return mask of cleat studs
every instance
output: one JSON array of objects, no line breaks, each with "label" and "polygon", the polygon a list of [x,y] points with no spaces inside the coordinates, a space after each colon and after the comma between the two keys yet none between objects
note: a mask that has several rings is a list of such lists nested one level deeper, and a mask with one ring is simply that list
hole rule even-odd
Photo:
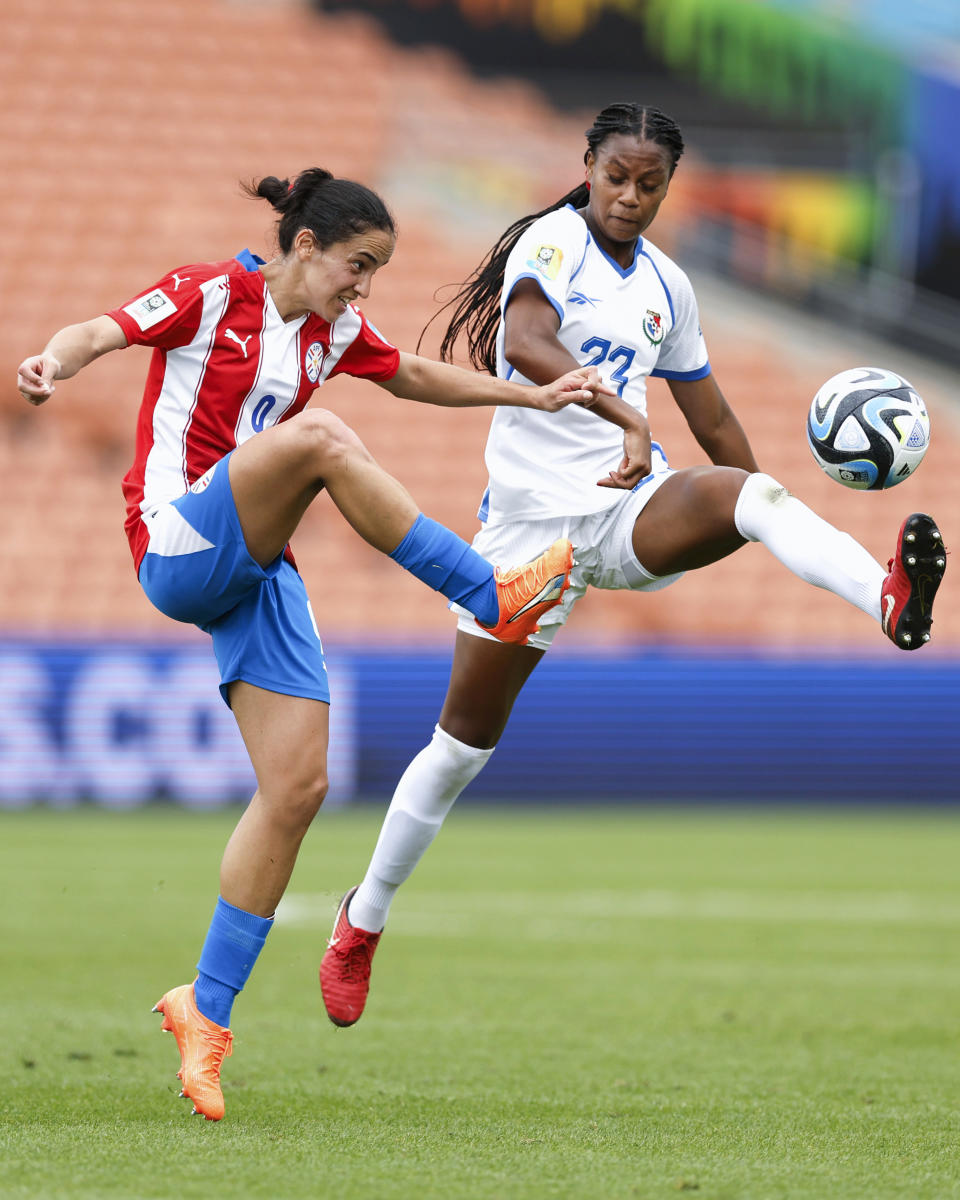
[{"label": "cleat studs", "polygon": [[923,632],[921,640],[925,643],[930,641],[930,632]]},{"label": "cleat studs", "polygon": [[940,540],[941,536],[940,531],[935,529],[931,531],[931,537],[935,540]]},{"label": "cleat studs", "polygon": [[907,565],[912,566],[916,565],[917,560],[915,555],[911,555],[906,557],[905,561]]},{"label": "cleat studs", "polygon": [[936,565],[939,569],[945,567],[945,559],[941,557],[936,560]]},{"label": "cleat studs", "polygon": [[904,632],[901,637],[901,643],[905,646],[910,646],[912,643],[912,636],[909,632]]},{"label": "cleat studs", "polygon": [[911,543],[916,540],[916,533],[911,531],[904,534],[904,541]]}]

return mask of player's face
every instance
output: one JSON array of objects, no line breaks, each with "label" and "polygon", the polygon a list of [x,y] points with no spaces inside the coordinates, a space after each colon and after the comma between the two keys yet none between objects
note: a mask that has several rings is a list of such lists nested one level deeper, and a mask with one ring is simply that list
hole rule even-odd
[{"label": "player's face", "polygon": [[395,236],[388,231],[371,228],[344,241],[321,247],[314,242],[312,251],[303,260],[302,280],[307,308],[332,323],[344,313],[348,304],[369,296],[373,275],[390,260],[395,247]]},{"label": "player's face", "polygon": [[591,184],[590,197],[585,215],[588,225],[603,247],[610,252],[616,247],[632,246],[654,219],[667,192],[670,179],[672,160],[667,149],[654,142],[643,140],[628,134],[615,134],[607,138],[594,153],[587,151],[587,181]]}]

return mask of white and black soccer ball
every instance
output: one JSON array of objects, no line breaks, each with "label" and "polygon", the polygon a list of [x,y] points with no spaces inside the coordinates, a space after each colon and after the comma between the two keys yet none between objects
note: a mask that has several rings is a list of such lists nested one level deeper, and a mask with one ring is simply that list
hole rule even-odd
[{"label": "white and black soccer ball", "polygon": [[930,423],[924,402],[908,381],[892,371],[872,366],[848,369],[832,377],[818,391],[811,404],[807,421],[807,435],[814,458],[825,473],[837,482],[852,489],[865,490],[889,489],[910,477],[921,463],[929,445]]}]

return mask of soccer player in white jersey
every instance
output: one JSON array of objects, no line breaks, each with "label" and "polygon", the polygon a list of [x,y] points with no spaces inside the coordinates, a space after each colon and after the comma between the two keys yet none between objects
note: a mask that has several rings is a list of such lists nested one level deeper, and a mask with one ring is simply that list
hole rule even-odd
[{"label": "soccer player in white jersey", "polygon": [[[448,358],[459,335],[465,332],[473,364],[532,387],[577,364],[595,366],[616,394],[552,415],[518,409],[496,411],[485,451],[490,481],[479,513],[483,526],[473,545],[486,556],[522,558],[529,549],[562,534],[572,538],[576,558],[569,591],[525,647],[496,644],[461,609],[449,687],[432,740],[412,762],[398,783],[366,876],[343,898],[320,972],[324,1003],[334,1024],[348,1026],[361,1016],[368,992],[370,965],[394,895],[434,838],[456,798],[489,760],[522,687],[587,587],[648,591],[669,586],[684,573],[727,556],[748,541],[760,541],[794,573],[860,607],[902,649],[918,649],[929,637],[932,600],[946,564],[942,539],[931,517],[913,513],[901,526],[896,552],[886,571],[852,537],[831,527],[757,466],[749,441],[712,375],[691,285],[682,270],[643,236],[662,204],[684,147],[677,123],[653,107],[617,103],[603,110],[586,135],[585,180],[546,211],[521,219],[508,229],[458,295],[441,351]],[[662,376],[712,465],[672,470],[662,447],[651,436],[646,413],[646,379]]]},{"label": "soccer player in white jersey", "polygon": [[99,355],[136,343],[154,348],[138,421],[134,464],[124,480],[128,536],[140,582],[152,603],[172,618],[196,624],[210,634],[220,670],[222,695],[235,714],[259,784],[226,849],[220,870],[220,893],[199,962],[197,981],[169,990],[156,1005],[180,1049],[183,1093],[208,1120],[223,1117],[220,1065],[233,1046],[229,1014],[266,938],[304,836],[325,795],[329,693],[321,640],[288,544],[306,509],[324,488],[356,532],[429,585],[468,610],[497,638],[522,642],[561,598],[573,559],[569,541],[561,538],[526,566],[500,572],[446,528],[420,514],[408,492],[378,466],[353,432],[330,412],[303,409],[316,388],[339,373],[370,378],[397,396],[447,406],[516,404],[555,412],[571,402],[591,402],[608,391],[595,369],[564,370],[556,383],[530,388],[400,352],[371,327],[353,301],[368,296],[373,274],[392,257],[395,224],[380,198],[364,186],[312,168],[290,182],[269,176],[247,192],[268,200],[277,212],[278,254],[267,263],[246,250],[230,261],[184,265],[103,316],[63,329],[19,367],[18,388],[35,405]]}]

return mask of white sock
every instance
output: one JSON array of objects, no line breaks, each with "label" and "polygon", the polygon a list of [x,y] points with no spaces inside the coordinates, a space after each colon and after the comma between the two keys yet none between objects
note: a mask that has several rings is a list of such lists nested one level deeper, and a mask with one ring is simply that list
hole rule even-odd
[{"label": "white sock", "polygon": [[749,476],[740,493],[735,512],[735,522],[740,533],[749,540],[761,542],[794,574],[815,586],[828,590],[848,601],[879,622],[881,618],[880,601],[881,586],[888,572],[857,542],[822,519],[767,474],[755,473]]},{"label": "white sock", "polygon": [[494,750],[471,747],[451,737],[437,725],[429,744],[412,760],[397,785],[366,875],[349,904],[348,918],[353,926],[375,933],[384,927],[393,897],[399,887],[410,875],[438,833],[447,814],[461,792],[483,768]]}]

